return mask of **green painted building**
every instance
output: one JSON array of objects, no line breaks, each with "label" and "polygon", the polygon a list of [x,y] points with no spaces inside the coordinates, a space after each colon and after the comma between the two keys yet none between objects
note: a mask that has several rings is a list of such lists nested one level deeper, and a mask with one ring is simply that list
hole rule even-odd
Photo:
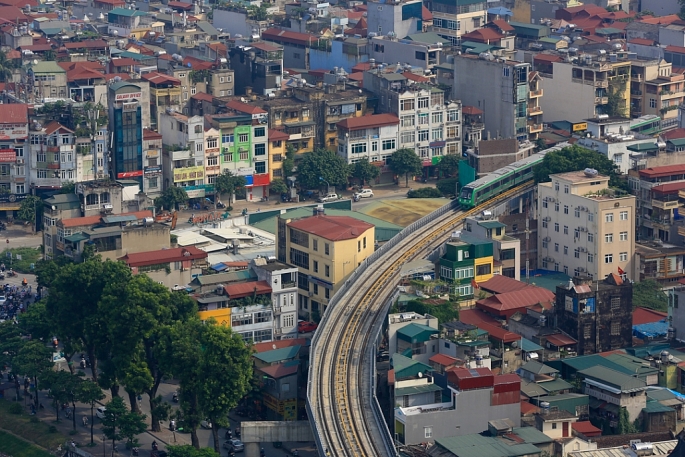
[{"label": "green painted building", "polygon": [[492,241],[473,239],[469,239],[469,242],[459,240],[446,243],[445,252],[439,261],[439,275],[440,279],[455,285],[455,293],[462,297],[473,297],[473,280],[477,283],[486,281],[494,275],[493,246]]}]

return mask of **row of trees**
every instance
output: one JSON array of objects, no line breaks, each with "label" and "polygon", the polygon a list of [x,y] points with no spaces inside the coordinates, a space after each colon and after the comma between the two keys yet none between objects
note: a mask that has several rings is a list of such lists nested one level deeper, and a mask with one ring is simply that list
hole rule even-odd
[{"label": "row of trees", "polygon": [[[228,411],[236,406],[249,389],[252,376],[250,347],[244,343],[240,335],[212,321],[203,323],[198,319],[196,304],[186,293],[171,291],[143,274],[133,275],[125,264],[108,260],[103,262],[99,256],[93,256],[78,264],[52,261],[42,261],[36,267],[38,284],[49,288],[51,294],[45,299],[32,305],[20,316],[19,325],[4,323],[0,335],[5,361],[15,373],[31,377],[38,389],[49,389],[55,399],[58,392],[68,392],[68,402],[86,401],[76,395],[76,385],[82,385],[75,366],[77,354],[87,353],[92,367],[92,382],[100,388],[110,390],[114,400],[122,389],[128,397],[132,412],[140,417],[137,398],[143,394],[148,394],[152,431],[160,431],[160,421],[168,418],[170,407],[157,392],[163,379],[174,378],[180,382],[180,408],[177,415],[191,435],[193,446],[200,448],[196,433],[201,420],[207,418],[212,422],[215,451],[219,451],[218,428],[227,425]],[[70,372],[53,376],[49,350],[44,343],[55,334],[62,345]],[[116,440],[137,429],[133,418],[119,414],[115,425],[123,420],[127,425],[120,430],[113,426],[112,432]],[[16,331],[31,335],[31,340],[17,338]],[[2,332],[9,332],[13,338],[4,338]],[[16,345],[7,350],[7,343]]]}]

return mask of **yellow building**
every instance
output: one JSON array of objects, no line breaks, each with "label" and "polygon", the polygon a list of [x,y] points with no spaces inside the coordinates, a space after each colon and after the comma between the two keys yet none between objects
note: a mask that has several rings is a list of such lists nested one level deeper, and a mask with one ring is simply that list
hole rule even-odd
[{"label": "yellow building", "polygon": [[290,136],[282,131],[270,129],[268,133],[269,143],[268,147],[269,159],[269,168],[270,180],[271,182],[276,178],[284,179],[282,164],[286,157],[286,143]]},{"label": "yellow building", "polygon": [[280,261],[298,267],[299,315],[310,319],[314,316],[321,316],[330,300],[343,282],[364,260],[374,252],[375,226],[349,216],[327,216],[319,209],[315,216],[294,220],[278,218],[277,254]]},{"label": "yellow building", "polygon": [[151,121],[153,125],[157,125],[160,114],[170,108],[181,112],[181,81],[171,76],[157,72],[151,72],[143,75],[142,79],[148,81],[150,86],[150,103]]}]

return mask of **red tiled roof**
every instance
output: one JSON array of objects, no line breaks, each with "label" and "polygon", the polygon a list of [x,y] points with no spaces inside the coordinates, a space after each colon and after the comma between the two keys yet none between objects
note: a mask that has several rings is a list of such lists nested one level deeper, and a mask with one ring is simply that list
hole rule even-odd
[{"label": "red tiled roof", "polygon": [[365,13],[365,11],[347,11],[347,16],[348,20],[358,20],[363,17],[363,16]]},{"label": "red tiled roof", "polygon": [[277,29],[278,28],[270,28],[262,32],[262,39],[271,41],[303,45],[308,46],[312,43],[317,43],[319,39],[317,36],[309,34]]},{"label": "red tiled roof", "polygon": [[101,48],[105,49],[109,48],[109,44],[105,41],[100,39],[94,40],[85,40],[78,42],[68,42],[64,43],[64,47],[68,49],[83,49],[81,48],[90,49],[97,49]]},{"label": "red tiled roof", "polygon": [[277,340],[270,342],[261,343],[257,343],[253,344],[252,348],[256,353],[260,353],[283,348],[295,346],[306,346],[308,341],[304,338],[298,338],[296,339],[291,339]]},{"label": "red tiled roof", "polygon": [[355,72],[347,75],[348,80],[355,81],[359,83],[359,87],[363,87],[363,72]]},{"label": "red tiled roof", "polygon": [[60,124],[59,122],[55,121],[51,121],[43,128],[45,128],[45,132],[48,136],[58,130],[66,130],[67,132],[74,133],[73,131]]},{"label": "red tiled roof", "polygon": [[521,415],[529,415],[536,414],[540,412],[540,409],[536,406],[526,401],[521,401],[520,406],[521,404]]},{"label": "red tiled roof", "polygon": [[577,432],[583,434],[588,437],[601,436],[602,430],[596,427],[589,421],[578,421],[571,424],[572,429]]},{"label": "red tiled roof", "polygon": [[299,364],[289,364],[279,363],[281,364],[271,365],[257,369],[270,377],[276,379],[296,374],[298,372]]},{"label": "red tiled roof", "polygon": [[250,282],[230,284],[224,288],[230,299],[234,299],[246,297],[255,294],[270,294],[272,290],[269,284],[265,281],[252,281]]},{"label": "red tiled roof", "polygon": [[134,253],[128,254],[118,259],[124,262],[130,267],[141,267],[158,264],[183,261],[187,260],[206,259],[209,254],[193,246]]},{"label": "red tiled roof", "polygon": [[338,122],[336,126],[349,130],[353,130],[393,125],[399,125],[399,118],[391,114],[376,114],[374,115],[370,115],[359,117],[348,118]]},{"label": "red tiled roof", "polygon": [[504,36],[497,31],[493,29],[489,28],[482,28],[473,31],[469,33],[462,35],[463,39],[471,41],[481,42],[485,43],[486,42],[501,40]]},{"label": "red tiled roof", "polygon": [[549,290],[532,285],[523,289],[513,291],[499,294],[483,299],[477,301],[475,305],[479,308],[484,308],[496,313],[521,308],[525,308],[540,303],[546,303],[553,302],[555,295]]},{"label": "red tiled roof", "polygon": [[168,1],[168,6],[173,9],[180,9],[188,11],[193,8],[193,4],[177,1]]},{"label": "red tiled roof", "polygon": [[521,335],[506,330],[501,327],[490,324],[483,322],[475,324],[479,329],[488,332],[490,337],[503,342],[504,343],[510,343],[514,341],[521,341]]},{"label": "red tiled roof", "polygon": [[163,137],[161,134],[155,131],[145,128],[144,127],[143,134],[143,140],[147,140],[162,139]]},{"label": "red tiled roof", "polygon": [[681,47],[672,45],[668,45],[667,47],[666,45],[665,51],[673,52],[678,53],[684,54],[685,52],[685,47]]},{"label": "red tiled roof", "polygon": [[29,1],[21,0],[0,0],[0,5],[12,6],[16,6],[20,8],[24,8],[26,5],[30,5],[32,7],[36,7],[40,5],[40,2],[36,0],[27,0]]},{"label": "red tiled roof", "polygon": [[570,337],[566,335],[560,333],[558,334],[544,336],[548,342],[558,347],[561,347],[576,344],[577,341]]},{"label": "red tiled roof", "polygon": [[28,50],[34,52],[43,52],[48,51],[53,49],[51,44],[34,44],[32,45],[24,46],[20,46],[19,49],[23,51]]},{"label": "red tiled roof", "polygon": [[232,100],[226,104],[227,107],[236,111],[248,114],[268,114],[265,110],[256,106],[245,103],[238,100]]},{"label": "red tiled roof", "polygon": [[463,106],[462,111],[463,114],[468,115],[482,115],[483,111],[473,106],[465,105],[467,106]]},{"label": "red tiled roof", "polygon": [[191,99],[198,100],[202,101],[213,102],[214,98],[212,95],[206,93],[200,92],[199,92],[192,96],[191,95]]},{"label": "red tiled roof", "polygon": [[133,66],[137,64],[137,63],[134,59],[130,58],[115,58],[110,60],[110,62],[113,66],[117,67],[126,66]]},{"label": "red tiled roof", "polygon": [[661,312],[647,308],[641,307],[637,307],[633,310],[632,319],[632,326],[648,323],[658,322],[662,320],[668,316],[668,314],[664,312]]},{"label": "red tiled roof", "polygon": [[651,188],[650,191],[665,194],[672,193],[676,193],[680,190],[685,189],[685,181],[679,181],[681,182],[676,182],[658,185]]},{"label": "red tiled roof", "polygon": [[651,178],[663,177],[672,175],[677,174],[685,174],[685,164],[679,164],[677,165],[670,165],[658,167],[652,167],[644,169],[639,171],[640,177]]},{"label": "red tiled roof", "polygon": [[677,129],[670,130],[666,132],[661,133],[660,136],[665,140],[669,140],[676,139],[685,138],[685,128],[675,128]]},{"label": "red tiled roof", "polygon": [[15,6],[0,6],[0,17],[8,21],[15,22],[30,22],[30,18],[25,15],[19,7]]},{"label": "red tiled roof", "polygon": [[501,275],[494,275],[492,278],[479,284],[480,288],[481,288],[496,294],[504,293],[524,289],[531,286],[529,284]]},{"label": "red tiled roof", "polygon": [[429,361],[443,366],[446,367],[450,366],[458,362],[459,360],[453,357],[449,356],[445,354],[436,354],[429,359]]},{"label": "red tiled roof", "polygon": [[635,38],[628,40],[628,43],[642,45],[649,46],[653,46],[657,43],[653,40],[646,39],[640,38]]},{"label": "red tiled roof", "polygon": [[547,62],[562,62],[563,60],[559,55],[549,54],[545,54],[541,53],[534,56],[534,60],[536,61]]},{"label": "red tiled roof", "polygon": [[80,68],[85,69],[85,68],[94,70],[99,71],[104,71],[105,67],[98,62],[81,61],[79,62],[57,62],[57,64],[67,72],[75,70]]},{"label": "red tiled roof", "polygon": [[143,74],[142,78],[154,84],[172,84],[176,86],[180,86],[182,82],[178,79],[173,77],[162,73],[156,72],[148,72],[150,73]]},{"label": "red tiled roof", "polygon": [[7,52],[6,53],[6,58],[11,60],[14,59],[19,59],[21,58],[21,54],[19,51],[15,50],[11,50]]},{"label": "red tiled roof", "polygon": [[[95,225],[101,222],[103,216],[97,215],[93,216],[81,217],[67,219],[63,219],[57,223],[62,225],[61,226],[65,228],[86,226]],[[146,217],[153,217],[152,211],[148,210],[135,212],[123,213],[116,216],[127,216],[131,215],[135,216],[139,220],[143,219]]]},{"label": "red tiled roof", "polygon": [[[336,216],[318,215],[291,221],[287,226],[333,241],[355,239],[360,236],[366,231],[372,229],[373,225],[348,216]],[[372,239],[366,242],[373,243]]]},{"label": "red tiled roof", "polygon": [[363,72],[368,70],[371,68],[371,64],[368,62],[360,62],[352,67],[352,73],[359,72]]},{"label": "red tiled roof", "polygon": [[28,123],[28,105],[15,103],[8,104],[3,104],[0,110],[0,124],[13,124]]},{"label": "red tiled roof", "polygon": [[265,52],[272,52],[279,51],[282,49],[271,44],[264,42],[257,42],[252,44],[252,47],[261,50]]},{"label": "red tiled roof", "polygon": [[78,68],[67,72],[67,81],[71,82],[80,80],[93,79],[104,79],[105,77],[104,72],[100,72],[89,68]]},{"label": "red tiled roof", "polygon": [[511,32],[515,31],[514,27],[512,26],[506,21],[502,19],[498,19],[500,20],[495,20],[490,23],[493,24],[499,28],[501,30],[507,32]]},{"label": "red tiled roof", "polygon": [[288,140],[290,136],[284,132],[279,130],[271,129],[268,130],[268,135],[269,141],[279,141]]},{"label": "red tiled roof", "polygon": [[409,80],[415,81],[418,82],[428,82],[431,80],[430,79],[420,75],[418,75],[412,72],[410,72],[406,71],[402,73],[403,76]]},{"label": "red tiled roof", "polygon": [[595,5],[589,4],[582,5],[573,7],[567,7],[558,11],[569,13],[573,15],[580,13],[587,13],[588,15],[593,14],[599,14],[607,12],[605,9]]},{"label": "red tiled roof", "polygon": [[663,24],[663,25],[670,24],[681,19],[679,17],[676,13],[671,15],[663,16],[659,17],[649,16],[645,16],[637,22],[639,22],[658,25]]},{"label": "red tiled roof", "polygon": [[422,6],[422,21],[431,21],[433,20],[433,16],[429,9],[426,6]]},{"label": "red tiled roof", "polygon": [[464,323],[477,326],[481,323],[485,323],[496,326],[501,326],[500,322],[491,316],[478,309],[464,309],[460,311],[459,316],[459,320]]}]

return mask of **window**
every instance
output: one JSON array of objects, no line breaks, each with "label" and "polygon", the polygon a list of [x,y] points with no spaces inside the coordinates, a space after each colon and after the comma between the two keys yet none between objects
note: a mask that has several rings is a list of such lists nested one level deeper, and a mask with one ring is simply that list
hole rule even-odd
[{"label": "window", "polygon": [[302,246],[306,248],[309,246],[309,235],[304,232],[290,228],[290,242]]},{"label": "window", "polygon": [[313,261],[313,271],[316,273],[318,273],[319,268],[318,267],[318,261]]},{"label": "window", "polygon": [[265,155],[266,153],[266,145],[265,143],[261,143],[259,144],[255,144],[254,149],[254,153],[256,156]]},{"label": "window", "polygon": [[621,211],[620,214],[620,220],[628,220],[628,211]]},{"label": "window", "polygon": [[429,125],[429,118],[428,113],[420,113],[418,116],[418,125]]},{"label": "window", "polygon": [[39,152],[37,155],[37,162],[45,162],[47,161],[46,157],[46,153],[44,152]]},{"label": "window", "polygon": [[240,151],[239,154],[239,160],[241,161],[245,161],[249,159],[249,152],[247,151]]},{"label": "window", "polygon": [[313,238],[312,243],[313,249],[314,251],[318,251],[318,240],[314,239]]},{"label": "window", "polygon": [[222,134],[222,144],[230,143],[234,143],[234,135],[232,134]]},{"label": "window", "polygon": [[330,267],[329,265],[325,265],[325,275],[326,277],[330,277]]},{"label": "window", "polygon": [[594,242],[594,234],[592,233],[588,233],[587,238],[588,242]]},{"label": "window", "polygon": [[557,424],[558,423],[554,422],[552,424],[552,429],[557,429]]},{"label": "window", "polygon": [[43,179],[47,178],[47,170],[43,169],[38,169],[37,172],[37,178],[39,179]]},{"label": "window", "polygon": [[574,213],[575,217],[578,218],[580,217],[580,212],[578,208],[575,208]]},{"label": "window", "polygon": [[199,142],[197,143],[196,144],[196,152],[202,152],[204,148],[204,147],[203,143]]},{"label": "window", "polygon": [[324,290],[324,295],[326,299],[329,299],[330,297],[330,290],[326,288]]},{"label": "window", "polygon": [[302,112],[302,117],[304,118],[308,118],[310,114],[309,111],[309,109],[303,109]]},{"label": "window", "polygon": [[265,135],[265,127],[258,127],[254,129],[254,136],[257,137],[264,137]]},{"label": "window", "polygon": [[592,222],[593,220],[594,222],[594,214],[592,213],[588,213],[588,221]]},{"label": "window", "polygon": [[434,124],[441,124],[443,121],[443,113],[441,112],[433,112],[431,116],[431,122]]},{"label": "window", "polygon": [[262,174],[266,173],[266,162],[264,161],[257,161],[259,162],[255,162],[255,173],[258,174]]},{"label": "window", "polygon": [[620,321],[612,321],[611,326],[611,335],[614,336],[620,335],[621,326]]},{"label": "window", "polygon": [[317,284],[313,284],[313,293],[316,295],[318,295],[318,286]]},{"label": "window", "polygon": [[607,233],[609,234],[605,234],[605,242],[608,243],[612,243],[613,241],[613,234],[611,233]]},{"label": "window", "polygon": [[383,140],[382,143],[382,148],[384,151],[387,150],[391,150],[396,148],[396,140],[394,139],[391,139],[387,140]]},{"label": "window", "polygon": [[403,111],[411,111],[415,110],[415,101],[412,97],[412,99],[404,99],[400,101],[400,109]]},{"label": "window", "polygon": [[401,116],[401,126],[404,127],[410,127],[415,125],[415,117],[416,116],[412,115]]},{"label": "window", "polygon": [[574,257],[579,259],[580,257],[580,252],[578,248],[574,250]]},{"label": "window", "polygon": [[564,214],[569,214],[569,209],[568,205],[564,205]]},{"label": "window", "polygon": [[442,140],[443,134],[443,132],[441,128],[436,128],[431,130],[431,139],[434,141]]},{"label": "window", "polygon": [[548,248],[548,242],[543,240],[542,245],[543,248]]},{"label": "window", "polygon": [[560,183],[556,182],[555,181],[554,186],[555,191],[557,191],[558,192],[560,188],[559,184]]},{"label": "window", "polygon": [[505,77],[509,77],[510,75],[510,68],[506,66],[504,67],[503,68],[503,76]]},{"label": "window", "polygon": [[558,212],[559,210],[559,203],[555,203],[555,211]]},{"label": "window", "polygon": [[361,153],[366,153],[367,149],[367,144],[365,143],[356,143],[351,145],[351,152],[356,154]]},{"label": "window", "polygon": [[628,259],[628,253],[626,252],[621,252],[619,255],[619,261],[624,262],[626,262]]},{"label": "window", "polygon": [[564,247],[563,251],[564,255],[568,255],[568,246],[564,246]]},{"label": "window", "polygon": [[478,276],[487,275],[491,274],[491,266],[490,264],[486,264],[484,265],[478,265],[476,268],[476,275]]},{"label": "window", "polygon": [[587,259],[589,263],[593,263],[594,261],[594,255],[589,253],[588,254]]},{"label": "window", "polygon": [[564,192],[565,194],[569,194],[569,185],[564,185]]},{"label": "window", "polygon": [[15,187],[15,193],[20,194],[26,193],[25,192],[25,188],[24,184],[17,184]]},{"label": "window", "polygon": [[604,258],[605,264],[609,264],[613,263],[613,254],[605,254],[605,260]]},{"label": "window", "polygon": [[216,166],[218,163],[218,158],[216,157],[209,157],[207,160],[207,165],[210,166]]},{"label": "window", "polygon": [[557,243],[555,243],[554,247],[554,251],[557,252],[559,252],[559,244]]},{"label": "window", "polygon": [[454,122],[459,121],[459,111],[457,110],[448,110],[447,113],[447,121],[450,122]]},{"label": "window", "polygon": [[574,238],[579,238],[580,236],[580,229],[575,229],[574,232]]},{"label": "window", "polygon": [[563,233],[567,235],[568,235],[569,231],[568,233],[568,226],[564,225],[564,228]]},{"label": "window", "polygon": [[548,204],[547,200],[543,200],[542,203],[543,208],[548,208]]},{"label": "window", "polygon": [[624,232],[620,232],[620,241],[627,241],[628,239],[628,232],[626,231],[622,231]]},{"label": "window", "polygon": [[621,301],[620,297],[611,297],[610,302],[611,306],[611,310],[618,310],[620,307]]},{"label": "window", "polygon": [[433,434],[432,431],[432,427],[424,427],[424,437],[427,438],[432,438]]},{"label": "window", "polygon": [[592,325],[590,324],[586,324],[584,327],[584,338],[587,339],[591,338],[592,336]]},{"label": "window", "polygon": [[420,142],[424,142],[429,140],[429,131],[427,130],[419,130],[418,133],[418,141]]},{"label": "window", "polygon": [[605,216],[605,222],[613,222],[613,213],[606,213]]},{"label": "window", "polygon": [[329,255],[330,254],[329,245],[328,243],[324,243],[324,247],[325,255]]},{"label": "window", "polygon": [[249,134],[245,133],[241,133],[240,135],[239,133],[239,142],[244,143],[249,141]]},{"label": "window", "polygon": [[361,252],[361,242],[362,241],[358,240],[358,252]]},{"label": "window", "polygon": [[654,98],[650,98],[649,101],[650,108],[656,108],[656,99]]},{"label": "window", "polygon": [[554,228],[555,232],[559,232],[559,223],[555,223],[554,226]]},{"label": "window", "polygon": [[420,109],[424,109],[429,107],[429,98],[427,97],[420,97],[418,100],[418,108]]},{"label": "window", "polygon": [[542,226],[543,228],[547,228],[548,226],[548,222],[543,220],[542,222]]},{"label": "window", "polygon": [[218,146],[218,138],[209,138],[207,141],[207,147],[208,149],[217,148]]},{"label": "window", "polygon": [[409,131],[403,131],[401,134],[401,143],[404,144],[410,144],[415,142],[415,133],[414,129]]}]

